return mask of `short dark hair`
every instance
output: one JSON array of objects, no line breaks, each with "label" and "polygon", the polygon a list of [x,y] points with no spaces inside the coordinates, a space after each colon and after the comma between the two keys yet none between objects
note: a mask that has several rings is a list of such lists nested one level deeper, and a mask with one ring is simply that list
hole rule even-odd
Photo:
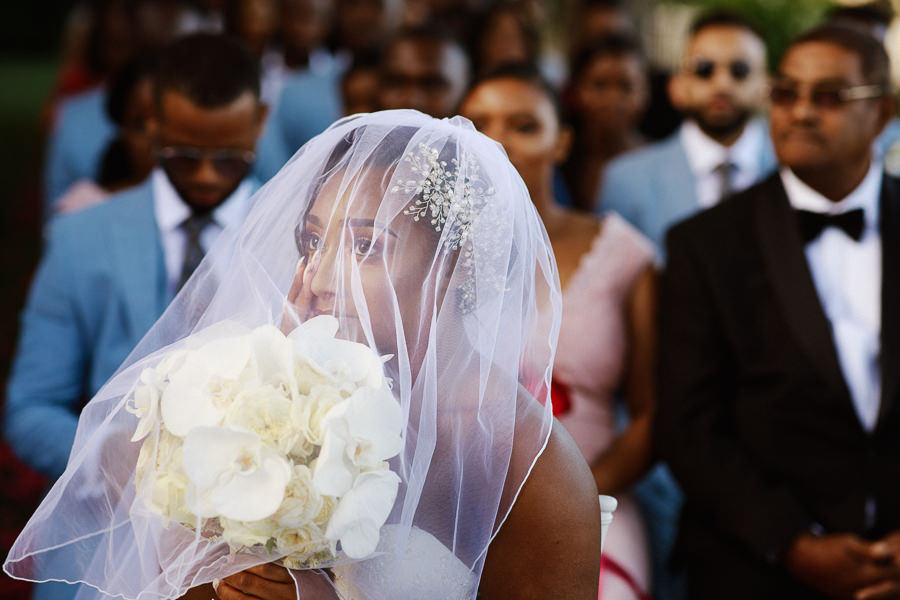
[{"label": "short dark hair", "polygon": [[530,84],[543,93],[551,102],[560,125],[565,123],[564,114],[558,94],[542,75],[535,65],[530,63],[506,63],[496,67],[475,78],[463,96],[463,100],[476,88],[487,82],[499,79],[511,79]]},{"label": "short dark hair", "polygon": [[124,117],[136,88],[143,81],[147,79],[153,80],[157,67],[157,56],[153,51],[147,50],[139,53],[133,57],[120,68],[110,82],[105,106],[107,114],[114,123],[119,126],[123,125]]},{"label": "short dark hair", "polygon": [[698,18],[693,21],[689,30],[690,37],[694,37],[703,30],[712,27],[733,27],[743,29],[749,32],[762,41],[765,41],[765,37],[759,27],[749,19],[739,13],[730,10],[722,9],[717,9],[700,14]]},{"label": "short dark hair", "polygon": [[831,44],[853,53],[859,57],[863,76],[868,83],[879,85],[885,87],[885,93],[889,93],[890,87],[890,60],[882,44],[875,38],[853,27],[832,23],[828,23],[812,29],[802,34],[790,42],[785,54],[798,45],[813,42]]},{"label": "short dark hair", "polygon": [[464,54],[465,53],[462,43],[456,38],[452,34],[448,29],[433,21],[429,21],[423,24],[414,26],[404,26],[395,31],[385,45],[381,53],[381,58],[385,59],[396,44],[403,41],[407,41],[444,44],[456,47]]},{"label": "short dark hair", "polygon": [[886,2],[870,2],[870,3],[857,6],[835,6],[827,13],[827,21],[837,21],[841,22],[848,21],[861,23],[869,25],[888,27],[893,19],[894,15],[893,10],[890,4]]},{"label": "short dark hair", "polygon": [[174,91],[184,96],[200,107],[210,109],[226,106],[249,91],[258,99],[260,95],[260,63],[245,46],[234,38],[225,35],[200,33],[180,38],[164,50],[159,57],[155,83],[155,97],[158,107],[165,92]]},{"label": "short dark hair", "polygon": [[528,54],[527,61],[537,61],[540,43],[540,34],[538,29],[532,21],[520,10],[514,4],[504,3],[498,3],[489,8],[479,17],[475,21],[469,45],[470,60],[477,65],[481,58],[481,47],[487,34],[501,16],[508,14],[514,18],[524,39]]},{"label": "short dark hair", "polygon": [[575,81],[594,60],[607,57],[619,57],[632,56],[643,61],[645,58],[640,44],[634,36],[623,33],[611,33],[594,39],[578,51],[570,65],[570,80]]},{"label": "short dark hair", "polygon": [[377,71],[379,67],[381,60],[380,54],[376,49],[360,51],[354,55],[350,64],[340,76],[341,85],[356,73],[362,71]]}]

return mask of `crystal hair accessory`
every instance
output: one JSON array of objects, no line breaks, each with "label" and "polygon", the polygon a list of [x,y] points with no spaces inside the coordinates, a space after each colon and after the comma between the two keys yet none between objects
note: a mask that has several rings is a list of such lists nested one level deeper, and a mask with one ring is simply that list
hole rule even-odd
[{"label": "crystal hair accessory", "polygon": [[[474,217],[496,192],[481,176],[479,163],[465,151],[459,159],[441,160],[439,150],[420,142],[417,149],[404,154],[403,160],[418,178],[402,181],[392,188],[392,192],[415,193],[415,201],[404,210],[405,215],[412,216],[415,221],[427,220],[437,232],[447,231],[444,243],[449,250],[457,250],[464,244],[472,227]],[[462,176],[461,191],[456,190]]]},{"label": "crystal hair accessory", "polygon": [[[457,306],[461,313],[466,314],[474,310],[477,302],[476,291],[475,254],[484,251],[468,241],[470,233],[477,227],[476,219],[490,203],[496,191],[482,177],[479,163],[469,154],[463,151],[459,158],[453,157],[449,161],[440,159],[440,151],[421,142],[417,148],[406,153],[402,160],[416,177],[404,180],[392,188],[392,192],[412,193],[416,199],[404,210],[403,215],[412,216],[415,222],[426,221],[438,232],[444,232],[443,243],[446,249],[460,252],[465,279],[457,289]],[[492,286],[501,291],[506,282],[490,276]]]}]

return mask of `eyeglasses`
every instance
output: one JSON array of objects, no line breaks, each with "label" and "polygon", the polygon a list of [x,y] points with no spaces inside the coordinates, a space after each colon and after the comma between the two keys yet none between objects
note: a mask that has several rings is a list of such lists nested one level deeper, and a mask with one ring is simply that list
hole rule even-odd
[{"label": "eyeglasses", "polygon": [[159,149],[157,155],[162,166],[165,171],[175,177],[188,177],[195,173],[203,161],[208,159],[217,173],[222,177],[231,178],[241,178],[249,171],[256,157],[255,152],[235,149],[224,149],[206,150],[194,147],[178,146],[168,146]]},{"label": "eyeglasses", "polygon": [[[707,59],[699,59],[694,62],[691,72],[700,79],[707,80],[712,78],[717,68],[717,63]],[[748,78],[751,72],[751,67],[748,62],[741,60],[735,60],[721,66],[727,66],[732,79],[736,81],[742,81]]]},{"label": "eyeglasses", "polygon": [[[875,84],[840,87],[827,85],[817,85],[809,86],[808,97],[811,104],[820,109],[836,109],[850,102],[867,99],[880,98],[886,92],[883,86]],[[801,97],[800,88],[796,84],[785,82],[777,82],[771,87],[770,98],[773,106],[789,108],[795,105]]]}]

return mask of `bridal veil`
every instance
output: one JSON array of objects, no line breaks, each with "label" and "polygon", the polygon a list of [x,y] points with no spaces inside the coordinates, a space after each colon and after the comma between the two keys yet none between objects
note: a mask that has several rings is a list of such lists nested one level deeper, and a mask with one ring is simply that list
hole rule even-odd
[{"label": "bridal veil", "polygon": [[[226,231],[167,310],[115,374],[84,409],[68,465],[15,544],[4,567],[10,575],[31,580],[81,582],[112,596],[144,600],[174,598],[193,587],[279,557],[259,548],[233,554],[225,543],[147,510],[136,491],[135,468],[142,444],[131,441],[138,419],[126,408],[143,371],[177,350],[240,326],[274,325],[286,333],[314,316],[331,313],[339,321],[338,337],[366,344],[385,358],[384,369],[403,414],[403,449],[389,463],[401,482],[374,558],[356,563],[340,556],[334,563],[345,596],[372,596],[398,597],[431,551],[438,561],[453,560],[443,574],[441,597],[473,597],[488,548],[548,440],[552,420],[548,389],[561,311],[559,283],[549,241],[524,185],[499,145],[480,134],[463,118],[436,120],[414,111],[389,111],[345,118],[305,145],[255,196],[254,207],[241,228]],[[375,578],[365,564],[379,564]],[[426,548],[424,557],[409,548]]]}]

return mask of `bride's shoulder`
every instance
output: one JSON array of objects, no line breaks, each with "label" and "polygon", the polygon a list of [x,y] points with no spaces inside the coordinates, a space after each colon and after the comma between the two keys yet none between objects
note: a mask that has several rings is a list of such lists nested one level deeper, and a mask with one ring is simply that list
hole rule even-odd
[{"label": "bride's shoulder", "polygon": [[574,441],[565,429],[554,419],[547,445],[522,488],[508,517],[490,546],[479,591],[484,598],[542,598],[547,597],[596,598],[600,558],[600,514],[597,491],[589,468]]}]

